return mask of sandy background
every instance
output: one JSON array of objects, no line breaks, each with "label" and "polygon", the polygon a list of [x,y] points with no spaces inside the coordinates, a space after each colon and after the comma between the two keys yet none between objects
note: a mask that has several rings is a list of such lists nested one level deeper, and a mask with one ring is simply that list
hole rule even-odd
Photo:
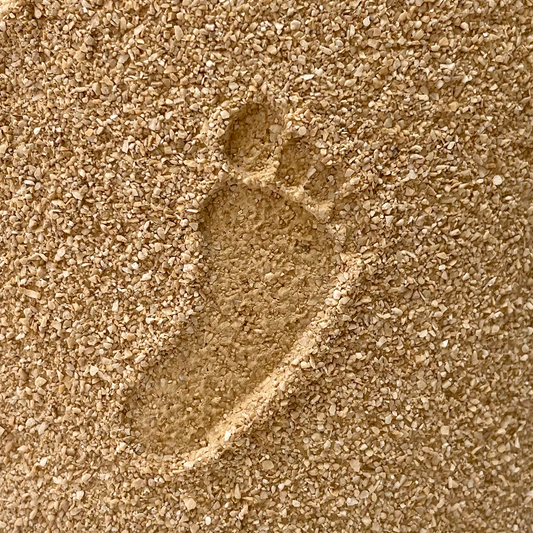
[{"label": "sandy background", "polygon": [[[189,532],[209,531],[320,532],[478,532],[530,531],[533,516],[531,344],[533,335],[531,109],[532,8],[526,2],[426,1],[393,2],[90,1],[11,3],[0,24],[0,530],[22,532]],[[212,426],[232,430],[231,410],[274,370],[290,369],[282,384],[270,382],[268,399],[248,407],[252,417],[224,443],[215,442],[197,463],[190,454],[208,443]],[[207,384],[195,405],[160,380],[183,375],[177,358],[187,352],[196,383]],[[251,332],[224,360],[214,357],[227,327],[219,317],[245,317],[234,333]],[[278,365],[292,349],[282,339],[296,339],[312,322],[320,331],[300,349],[296,364]],[[222,390],[213,392],[209,379],[221,372],[229,378]],[[225,309],[235,277],[242,281],[232,288],[241,310]],[[194,348],[200,332],[217,350]],[[181,409],[161,415],[169,397]],[[279,280],[276,292],[269,292],[268,280]],[[252,321],[267,316],[264,330]],[[172,448],[172,431],[183,441]],[[338,282],[345,294],[333,297]]]}]

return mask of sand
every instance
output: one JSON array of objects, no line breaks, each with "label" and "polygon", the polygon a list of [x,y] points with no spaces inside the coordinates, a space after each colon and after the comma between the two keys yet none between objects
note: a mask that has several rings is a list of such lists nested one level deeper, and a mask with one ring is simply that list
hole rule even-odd
[{"label": "sand", "polygon": [[112,1],[19,1],[0,4],[0,532],[121,532],[474,532],[531,531],[533,505],[531,345],[533,336],[531,102],[533,8],[520,2],[382,1],[374,2]]}]

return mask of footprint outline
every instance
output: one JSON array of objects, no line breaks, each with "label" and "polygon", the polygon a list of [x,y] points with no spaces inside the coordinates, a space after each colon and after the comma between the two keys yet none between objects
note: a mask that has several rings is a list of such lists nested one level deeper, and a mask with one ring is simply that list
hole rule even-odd
[{"label": "footprint outline", "polygon": [[[282,389],[293,380],[300,368],[307,366],[313,348],[321,343],[321,333],[337,323],[344,306],[339,302],[335,305],[328,305],[319,319],[315,316],[307,327],[298,334],[275,368],[248,393],[238,400],[229,411],[209,428],[205,437],[207,444],[176,455],[183,465],[190,465],[198,461],[210,460],[218,456],[239,436],[249,430],[253,423],[264,415],[275,397],[278,389]],[[348,183],[337,190],[333,201],[317,201],[307,192],[297,188],[285,186],[281,183],[278,175],[284,149],[289,142],[294,142],[294,136],[284,125],[280,128],[278,140],[272,143],[271,149],[260,151],[260,157],[241,165],[240,157],[231,157],[232,129],[237,121],[246,114],[246,110],[263,104],[252,103],[244,105],[230,121],[225,133],[224,150],[225,162],[217,179],[199,207],[199,212],[205,212],[219,194],[233,185],[263,194],[267,192],[277,194],[288,206],[297,206],[307,212],[313,220],[325,227],[336,249],[342,249],[343,235],[336,225],[329,221],[335,204],[350,192]],[[340,253],[343,265],[343,274],[329,288],[327,303],[335,293],[350,294],[361,271],[362,259],[356,256]],[[207,336],[209,332],[203,331],[203,337]],[[201,330],[194,334],[202,335]]]}]

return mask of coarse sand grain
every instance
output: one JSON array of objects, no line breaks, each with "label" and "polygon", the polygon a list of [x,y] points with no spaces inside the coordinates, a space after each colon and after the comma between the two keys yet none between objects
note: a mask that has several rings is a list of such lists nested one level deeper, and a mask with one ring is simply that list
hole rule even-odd
[{"label": "coarse sand grain", "polygon": [[533,416],[532,135],[533,5],[528,0],[347,0],[329,1],[159,0],[0,0],[0,533],[315,532],[533,532]]}]

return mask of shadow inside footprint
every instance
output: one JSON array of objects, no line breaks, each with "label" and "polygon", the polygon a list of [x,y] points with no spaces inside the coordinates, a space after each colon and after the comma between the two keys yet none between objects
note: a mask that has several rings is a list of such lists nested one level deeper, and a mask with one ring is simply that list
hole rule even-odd
[{"label": "shadow inside footprint", "polygon": [[332,258],[331,235],[308,212],[274,194],[240,185],[226,185],[204,208],[201,232],[204,242],[208,273],[204,291],[207,296],[203,310],[167,352],[166,360],[151,370],[147,387],[130,401],[128,416],[135,437],[146,449],[160,453],[185,453],[204,446],[207,433],[278,366],[297,338],[312,321],[331,288]]}]

